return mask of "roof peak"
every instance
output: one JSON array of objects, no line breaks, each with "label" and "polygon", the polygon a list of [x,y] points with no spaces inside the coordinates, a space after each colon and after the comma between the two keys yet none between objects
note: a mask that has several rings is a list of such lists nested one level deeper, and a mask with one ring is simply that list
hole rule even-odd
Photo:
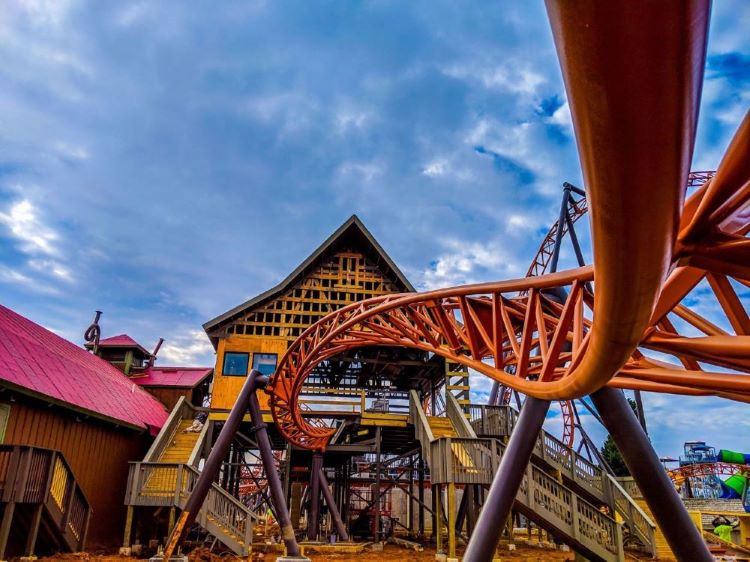
[{"label": "roof peak", "polygon": [[338,228],[280,283],[267,291],[237,306],[207,322],[203,326],[204,330],[208,332],[262,301],[275,297],[287,288],[313,264],[323,257],[326,251],[333,247],[351,228],[355,228],[361,235],[365,243],[371,247],[394,277],[395,281],[402,286],[405,291],[414,292],[414,288],[405,276],[367,228],[357,214],[353,214],[341,224]]}]

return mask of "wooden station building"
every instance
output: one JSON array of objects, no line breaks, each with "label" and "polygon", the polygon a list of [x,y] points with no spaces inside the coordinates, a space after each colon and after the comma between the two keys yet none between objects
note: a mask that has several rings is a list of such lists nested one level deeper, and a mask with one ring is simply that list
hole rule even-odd
[{"label": "wooden station building", "polygon": [[118,368],[11,310],[0,305],[0,503],[3,513],[0,523],[0,560],[13,555],[82,549],[84,543],[89,547],[113,545],[120,539],[124,513],[122,500],[127,480],[129,461],[139,460],[167,419],[168,413],[163,404],[125,376]]}]

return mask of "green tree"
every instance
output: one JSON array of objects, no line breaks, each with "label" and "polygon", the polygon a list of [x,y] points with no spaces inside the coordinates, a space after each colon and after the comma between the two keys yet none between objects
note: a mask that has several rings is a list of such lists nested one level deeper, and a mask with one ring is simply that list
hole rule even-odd
[{"label": "green tree", "polygon": [[[606,439],[600,451],[603,457],[616,476],[630,476],[629,471],[624,461],[620,452],[615,443],[614,439],[608,434]],[[637,416],[637,406],[635,400],[628,398],[628,402],[633,411]]]}]

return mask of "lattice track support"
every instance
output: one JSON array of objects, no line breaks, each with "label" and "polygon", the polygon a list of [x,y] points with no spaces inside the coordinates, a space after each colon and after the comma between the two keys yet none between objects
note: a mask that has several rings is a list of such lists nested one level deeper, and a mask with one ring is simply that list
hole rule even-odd
[{"label": "lattice track support", "polygon": [[451,360],[445,360],[445,386],[446,392],[451,392],[467,416],[469,413],[469,407],[471,402],[470,393],[470,377],[468,368],[466,366]]}]

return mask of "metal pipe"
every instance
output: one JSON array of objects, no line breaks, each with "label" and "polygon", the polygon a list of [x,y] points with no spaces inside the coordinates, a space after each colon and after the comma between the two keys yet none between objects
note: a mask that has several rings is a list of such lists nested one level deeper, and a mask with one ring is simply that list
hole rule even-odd
[{"label": "metal pipe", "polygon": [[188,500],[167,542],[167,546],[164,553],[164,560],[169,560],[176,547],[184,537],[185,533],[192,525],[221,467],[222,462],[229,451],[235,435],[239,429],[244,415],[247,410],[250,397],[255,395],[258,383],[258,378],[263,376],[257,371],[253,371],[247,378],[227,419],[223,426],[215,444],[207,458],[202,471]]},{"label": "metal pipe", "polygon": [[331,514],[339,536],[344,542],[348,542],[350,540],[337,506],[328,487],[328,482],[322,469],[322,468],[318,470],[318,477],[321,491]]},{"label": "metal pipe", "polygon": [[646,434],[648,434],[643,403],[641,394],[641,390],[634,390],[634,396],[635,400],[637,409],[637,414],[639,422],[643,429]]},{"label": "metal pipe", "polygon": [[307,539],[311,541],[317,541],[319,531],[320,501],[320,485],[319,474],[322,469],[323,459],[321,453],[315,452],[312,456],[309,490],[310,490],[308,517]]},{"label": "metal pipe", "polygon": [[256,388],[263,388],[269,379],[258,371],[254,369],[248,377],[257,379],[257,386],[250,394],[248,402],[248,407],[255,435],[267,480],[270,493],[276,509],[277,520],[286,549],[288,557],[300,557],[300,551],[290,519],[279,474],[274,461],[273,453],[266,425],[263,420],[256,392]]},{"label": "metal pipe", "polygon": [[714,560],[701,536],[700,532],[690,518],[686,509],[636,417],[622,392],[612,388],[605,387],[592,394],[592,399],[602,418],[605,426],[614,440],[628,468],[653,514],[656,522],[678,560],[694,562],[710,562]]},{"label": "metal pipe", "polygon": [[550,405],[549,401],[541,400],[531,397],[527,397],[510,438],[476,524],[463,559],[473,562],[486,562],[492,560],[503,529],[502,523],[506,520],[510,512],[523,476]]},{"label": "metal pipe", "polygon": [[570,189],[564,187],[564,191],[557,225],[557,230],[555,238],[555,242],[551,259],[549,270],[550,274],[556,272],[558,264],[563,232],[563,228],[565,224],[565,220],[567,216],[568,204],[570,197]]}]

